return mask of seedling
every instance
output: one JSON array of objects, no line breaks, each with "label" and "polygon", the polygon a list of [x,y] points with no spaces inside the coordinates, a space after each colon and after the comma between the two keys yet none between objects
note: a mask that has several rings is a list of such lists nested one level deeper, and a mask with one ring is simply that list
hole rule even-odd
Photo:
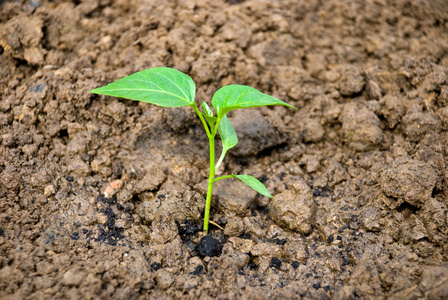
[{"label": "seedling", "polygon": [[[177,107],[190,106],[197,114],[203,125],[209,141],[210,157],[210,167],[204,217],[203,230],[207,233],[208,229],[211,201],[213,186],[216,181],[228,178],[237,178],[262,195],[272,198],[266,187],[257,179],[249,175],[238,175],[234,174],[216,177],[215,173],[222,162],[228,150],[235,146],[239,142],[236,133],[226,114],[230,111],[238,109],[272,105],[279,105],[296,108],[280,100],[248,86],[238,85],[228,85],[219,89],[212,98],[212,105],[216,113],[216,116],[210,107],[204,101],[202,105],[204,112],[200,111],[195,102],[195,84],[191,78],[185,74],[172,68],[158,67],[138,72],[118,80],[103,87],[92,89],[92,93],[112,96],[150,103],[164,107]],[[222,151],[217,163],[215,159],[215,137],[219,131],[222,143]]]}]

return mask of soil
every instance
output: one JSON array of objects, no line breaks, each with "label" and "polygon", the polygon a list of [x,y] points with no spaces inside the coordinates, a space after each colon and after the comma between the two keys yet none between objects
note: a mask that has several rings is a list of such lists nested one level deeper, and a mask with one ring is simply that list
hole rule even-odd
[{"label": "soil", "polygon": [[[66,0],[0,0],[0,299],[358,299],[448,299],[448,148],[448,4],[445,0],[423,1],[396,0],[343,1],[189,0],[183,1]],[[296,106],[298,111],[283,107],[267,107],[237,111],[230,115],[241,143],[226,159],[218,172],[250,174],[260,179],[274,196],[273,200],[259,195],[232,179],[216,185],[211,217],[215,224],[206,239],[201,231],[205,181],[208,176],[208,144],[201,124],[190,109],[170,109],[116,98],[93,95],[88,91],[137,71],[159,66],[173,67],[190,75],[197,84],[197,102],[208,101],[219,87],[229,84],[247,84]]]}]

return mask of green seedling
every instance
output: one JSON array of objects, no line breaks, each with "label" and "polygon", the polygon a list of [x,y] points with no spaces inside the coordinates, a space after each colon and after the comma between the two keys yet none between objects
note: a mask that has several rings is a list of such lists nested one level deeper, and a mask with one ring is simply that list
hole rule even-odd
[{"label": "green seedling", "polygon": [[[200,111],[195,102],[195,84],[191,78],[185,74],[172,68],[158,67],[138,72],[118,80],[103,87],[92,89],[92,93],[118,97],[149,103],[165,107],[177,107],[190,106],[197,114],[203,125],[209,141],[210,157],[210,167],[204,217],[203,230],[208,234],[208,227],[213,186],[216,181],[228,178],[235,178],[243,182],[256,191],[264,196],[272,198],[266,187],[257,179],[249,175],[237,175],[233,174],[217,177],[215,175],[227,152],[239,142],[234,129],[226,114],[233,110],[245,108],[273,105],[279,105],[296,108],[278,99],[263,93],[249,86],[237,85],[224,86],[217,91],[212,98],[212,105],[216,113],[203,101],[202,105],[204,112]],[[215,137],[219,131],[222,143],[222,152],[217,163],[215,159]]]}]

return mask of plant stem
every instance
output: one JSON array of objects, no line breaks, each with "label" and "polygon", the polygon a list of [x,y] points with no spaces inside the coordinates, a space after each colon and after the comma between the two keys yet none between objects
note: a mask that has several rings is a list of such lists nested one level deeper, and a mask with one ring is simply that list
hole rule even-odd
[{"label": "plant stem", "polygon": [[204,220],[203,229],[207,235],[208,230],[209,218],[210,214],[211,200],[213,188],[215,172],[215,144],[214,142],[215,138],[215,134],[211,134],[213,135],[209,135],[210,158],[210,169],[208,182],[208,186],[204,216]]},{"label": "plant stem", "polygon": [[218,119],[216,124],[214,128],[213,127],[209,129],[208,125],[195,103],[191,106],[199,117],[203,125],[207,135],[209,139],[210,161],[210,167],[207,192],[205,209],[204,216],[204,220],[203,229],[207,235],[208,233],[208,227],[210,214],[211,202],[214,181],[215,171],[215,138],[217,131],[218,126],[220,119]]},{"label": "plant stem", "polygon": [[210,138],[211,133],[207,124],[204,118],[199,110],[196,105],[196,103],[190,106],[192,107],[199,117],[203,125],[207,135]]},{"label": "plant stem", "polygon": [[213,179],[213,182],[215,182],[222,179],[230,178],[234,178],[236,177],[232,174],[233,175],[227,175],[216,178]]}]

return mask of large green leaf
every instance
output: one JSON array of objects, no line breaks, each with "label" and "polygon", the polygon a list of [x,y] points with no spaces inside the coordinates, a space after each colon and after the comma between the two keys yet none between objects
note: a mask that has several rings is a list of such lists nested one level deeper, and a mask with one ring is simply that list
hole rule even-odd
[{"label": "large green leaf", "polygon": [[174,107],[189,106],[194,104],[195,92],[195,85],[192,79],[187,75],[175,69],[163,67],[158,67],[138,72],[118,80],[103,87],[97,88],[90,91],[93,93],[125,98],[149,103],[165,107]]},{"label": "large green leaf", "polygon": [[253,88],[248,86],[238,85],[229,85],[221,88],[215,93],[212,99],[212,104],[217,112],[218,116],[223,116],[229,111],[237,109],[255,107],[271,105],[281,105],[293,108],[296,108],[276,98],[269,95],[263,93]]},{"label": "large green leaf", "polygon": [[222,141],[223,147],[223,151],[226,151],[233,147],[238,143],[238,139],[234,129],[227,116],[225,115],[221,120],[218,126],[218,131],[220,135]]},{"label": "large green leaf", "polygon": [[232,174],[234,177],[242,181],[250,187],[259,193],[267,197],[272,198],[272,196],[267,189],[259,180],[252,176],[248,175],[238,175]]}]

